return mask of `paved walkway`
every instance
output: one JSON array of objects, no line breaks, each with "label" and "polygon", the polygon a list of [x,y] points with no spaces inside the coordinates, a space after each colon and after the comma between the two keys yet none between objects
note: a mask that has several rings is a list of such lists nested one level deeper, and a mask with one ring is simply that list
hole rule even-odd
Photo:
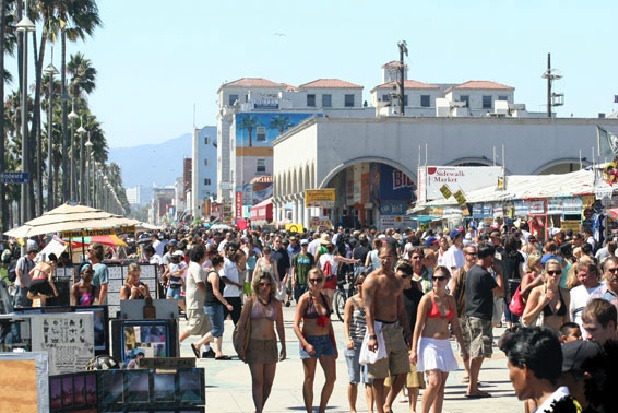
[{"label": "paved walkway", "polygon": [[[462,381],[463,369],[452,372],[447,380],[443,413],[455,413],[489,411],[508,413],[522,413],[523,405],[515,397],[509,378],[504,355],[494,347],[493,357],[485,361],[480,373],[482,389],[491,393],[493,398],[487,399],[473,400],[465,398],[466,386]],[[251,394],[251,381],[248,366],[236,358],[228,361],[209,359],[200,359],[197,366],[206,368],[206,412],[229,413],[254,412]],[[265,412],[304,412],[304,407],[301,391],[303,376],[302,366],[298,354],[298,342],[292,328],[292,322],[295,308],[293,303],[290,308],[284,308],[284,313],[288,359],[277,365],[277,371],[271,396],[265,406]],[[335,319],[333,324],[340,354],[337,360],[337,378],[333,394],[328,405],[328,412],[349,412],[347,397],[347,370],[345,360],[342,354],[344,346],[343,335],[343,324]],[[228,320],[225,325],[224,342],[224,354],[235,355],[231,340],[234,324]],[[319,395],[323,381],[323,376],[318,366],[314,387],[314,412],[319,404]],[[358,412],[368,412],[362,389],[360,386],[357,407]],[[190,338],[181,344],[181,356],[192,356],[189,343],[198,339]],[[407,404],[396,401],[392,409],[394,413],[407,413]],[[503,329],[494,329],[494,337],[496,341]],[[416,410],[420,411],[420,395]]]}]

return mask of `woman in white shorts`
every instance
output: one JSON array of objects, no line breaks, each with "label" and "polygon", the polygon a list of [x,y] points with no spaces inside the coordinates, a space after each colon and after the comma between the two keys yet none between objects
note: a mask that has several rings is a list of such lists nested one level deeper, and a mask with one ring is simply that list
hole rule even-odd
[{"label": "woman in white shorts", "polygon": [[419,304],[416,324],[411,355],[411,362],[416,364],[418,371],[425,371],[427,376],[426,390],[422,394],[422,413],[428,413],[431,406],[435,403],[433,413],[441,413],[444,395],[444,387],[450,371],[458,368],[450,343],[450,327],[454,332],[463,350],[463,358],[466,363],[468,357],[460,327],[454,297],[446,293],[445,288],[451,277],[450,271],[444,267],[438,267],[432,273],[432,291],[424,295]]}]

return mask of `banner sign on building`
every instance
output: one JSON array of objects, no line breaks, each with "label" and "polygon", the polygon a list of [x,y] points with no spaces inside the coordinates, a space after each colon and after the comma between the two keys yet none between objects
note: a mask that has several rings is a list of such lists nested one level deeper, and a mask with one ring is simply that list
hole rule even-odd
[{"label": "banner sign on building", "polygon": [[473,190],[496,185],[498,178],[502,176],[502,167],[485,166],[473,167],[451,166],[427,166],[418,168],[418,199],[423,202],[442,199],[443,195],[440,190],[445,184],[453,192],[460,190],[466,193]]},{"label": "banner sign on building", "polygon": [[305,202],[307,208],[333,208],[335,203],[336,197],[335,188],[329,188],[327,189],[317,189],[305,190]]},{"label": "banner sign on building", "polygon": [[311,217],[310,225],[310,229],[314,230],[318,230],[331,229],[333,228],[332,222],[328,217],[314,216],[315,217]]},{"label": "banner sign on building", "polygon": [[243,196],[242,198],[243,194],[242,191],[236,191],[235,194],[235,218],[237,219],[241,219],[242,217],[242,210],[243,202],[242,204]]},{"label": "banner sign on building", "polygon": [[74,238],[96,236],[124,234],[135,233],[135,226],[121,226],[114,228],[88,229],[72,230],[67,230],[61,231],[61,238]]},{"label": "banner sign on building", "polygon": [[544,215],[546,211],[545,208],[545,200],[536,200],[534,201],[528,201],[528,206],[529,214],[532,215]]}]

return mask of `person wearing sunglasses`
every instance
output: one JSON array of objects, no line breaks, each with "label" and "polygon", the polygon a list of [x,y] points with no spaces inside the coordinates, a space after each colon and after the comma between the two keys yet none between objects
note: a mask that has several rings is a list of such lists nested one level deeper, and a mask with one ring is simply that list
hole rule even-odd
[{"label": "person wearing sunglasses", "polygon": [[446,292],[446,287],[451,277],[450,271],[445,267],[439,267],[432,273],[432,291],[424,295],[419,304],[412,348],[410,355],[411,362],[415,364],[418,371],[425,371],[427,378],[426,389],[423,393],[422,400],[422,413],[428,413],[433,404],[433,413],[440,413],[442,409],[445,384],[450,372],[458,368],[457,363],[450,344],[450,330],[452,329],[462,349],[464,363],[468,361],[468,354],[461,330],[457,313],[455,298]]},{"label": "person wearing sunglasses", "polygon": [[252,293],[243,307],[239,321],[240,342],[244,342],[245,327],[246,323],[250,323],[247,349],[239,352],[239,358],[249,365],[252,381],[252,393],[255,410],[258,413],[262,412],[266,401],[270,395],[274,379],[278,359],[277,348],[277,336],[282,345],[279,360],[283,361],[286,357],[286,343],[283,317],[282,302],[275,298],[275,282],[270,274],[264,274],[259,277],[254,277],[252,284]]},{"label": "person wearing sunglasses", "polygon": [[527,326],[543,326],[557,333],[563,323],[570,321],[569,309],[570,303],[570,294],[568,289],[560,287],[559,283],[562,272],[561,262],[556,259],[551,259],[546,262],[544,275],[545,281],[542,285],[534,288],[528,297],[522,318],[522,322]]},{"label": "person wearing sunglasses", "polygon": [[319,408],[319,413],[324,413],[328,402],[332,394],[336,377],[336,366],[335,361],[338,355],[333,328],[330,318],[332,313],[328,299],[322,291],[325,279],[324,275],[320,269],[311,269],[308,274],[308,281],[309,291],[300,297],[296,310],[294,320],[294,331],[299,341],[300,347],[299,354],[303,364],[304,376],[302,391],[307,413],[313,413],[313,384],[318,360],[324,372],[324,381]]},{"label": "person wearing sunglasses", "polygon": [[603,274],[603,278],[605,282],[601,284],[598,292],[592,296],[595,298],[603,298],[618,308],[618,258],[614,256],[610,256],[603,262],[602,266],[604,271]]}]

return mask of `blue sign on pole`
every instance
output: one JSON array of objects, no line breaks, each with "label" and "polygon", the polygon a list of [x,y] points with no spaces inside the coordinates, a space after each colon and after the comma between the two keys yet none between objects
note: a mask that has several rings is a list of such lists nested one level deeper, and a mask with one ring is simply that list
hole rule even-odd
[{"label": "blue sign on pole", "polygon": [[5,172],[0,174],[0,178],[4,184],[22,184],[28,182],[29,178],[29,173],[13,172]]}]

